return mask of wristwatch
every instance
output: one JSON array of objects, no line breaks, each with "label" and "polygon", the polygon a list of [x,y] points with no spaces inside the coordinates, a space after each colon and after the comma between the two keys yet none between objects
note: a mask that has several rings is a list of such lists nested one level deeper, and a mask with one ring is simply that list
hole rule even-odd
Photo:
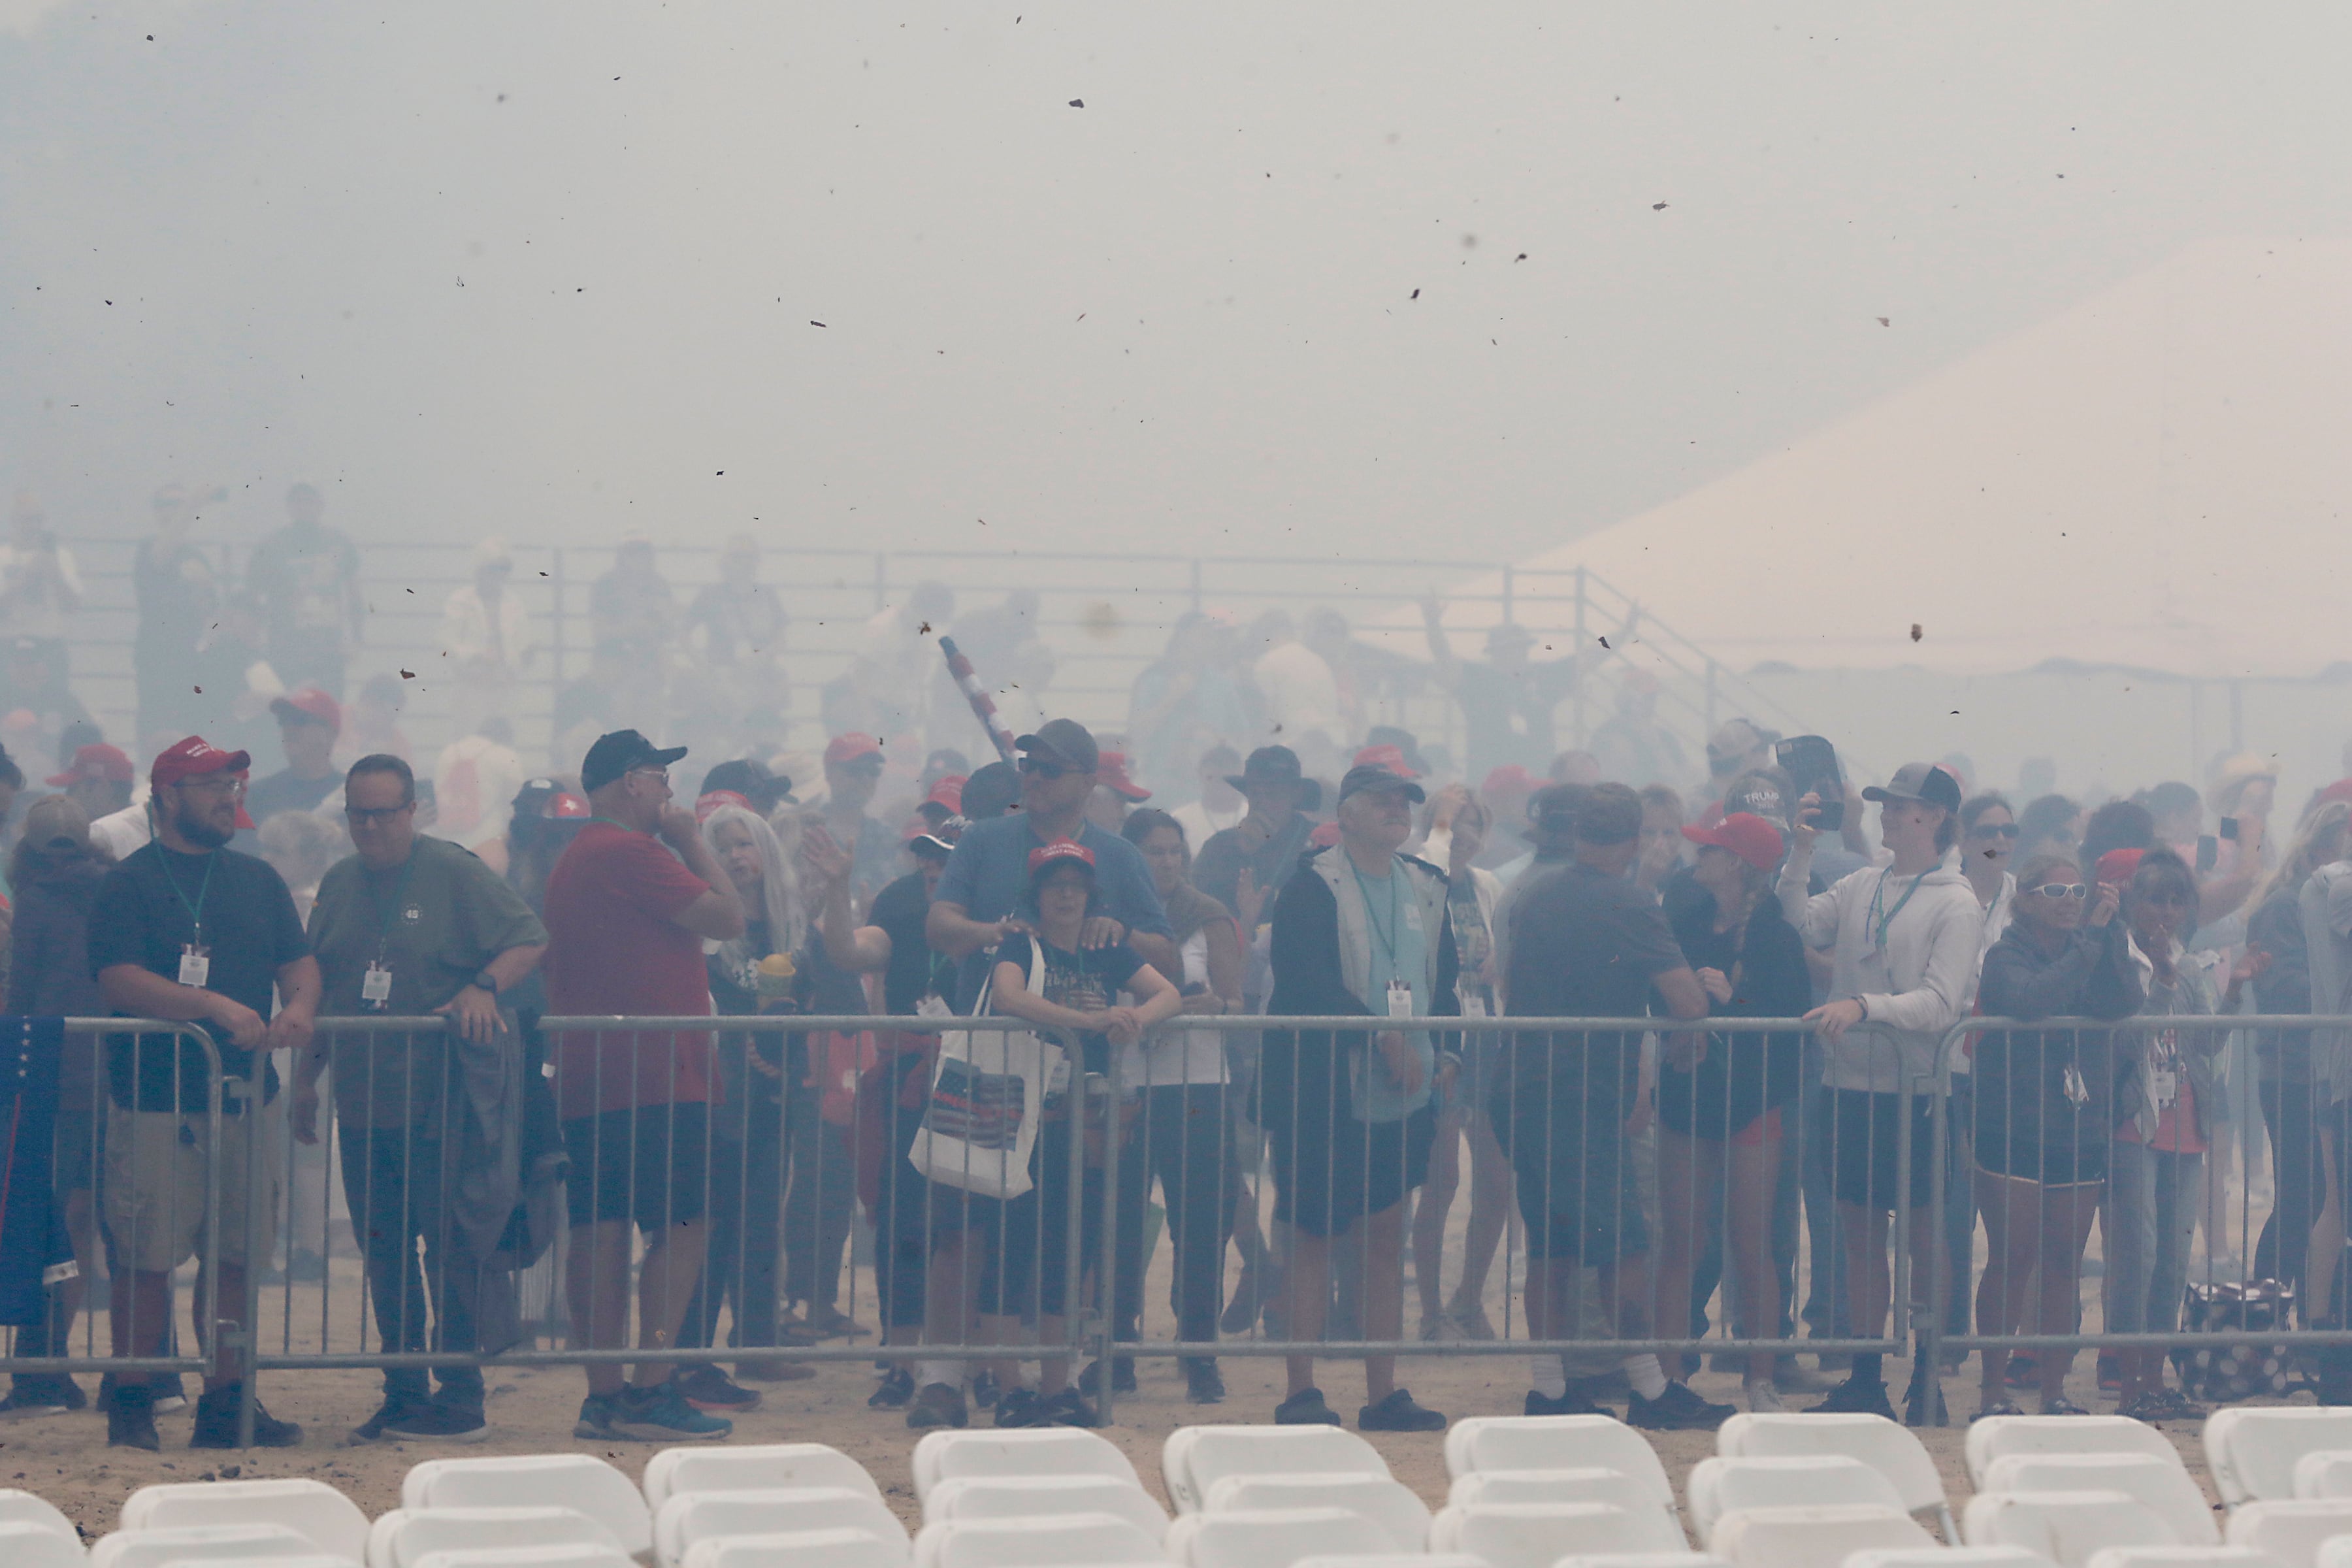
[{"label": "wristwatch", "polygon": [[499,986],[495,975],[486,969],[477,973],[471,982],[473,985],[486,991],[495,997],[499,994]]}]

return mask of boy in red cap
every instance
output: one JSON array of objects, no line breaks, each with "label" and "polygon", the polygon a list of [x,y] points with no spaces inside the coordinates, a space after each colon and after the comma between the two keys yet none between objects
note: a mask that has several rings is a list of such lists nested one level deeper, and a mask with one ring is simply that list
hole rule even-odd
[{"label": "boy in red cap", "polygon": [[868,814],[886,766],[883,743],[869,733],[848,732],[832,737],[822,756],[827,795],[823,808],[824,826],[835,842],[852,854],[851,890],[856,908],[862,912],[897,873],[898,840],[888,826]]}]

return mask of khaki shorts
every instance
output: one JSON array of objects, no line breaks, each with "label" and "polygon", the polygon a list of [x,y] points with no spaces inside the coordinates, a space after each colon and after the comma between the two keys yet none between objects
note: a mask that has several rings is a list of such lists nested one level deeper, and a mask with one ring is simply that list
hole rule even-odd
[{"label": "khaki shorts", "polygon": [[[167,1272],[197,1255],[204,1232],[207,1172],[206,1115],[129,1110],[110,1102],[107,1108],[102,1204],[105,1221],[121,1263],[137,1271]],[[278,1150],[283,1096],[264,1110],[220,1117],[218,1262],[236,1267],[247,1261],[249,1138],[258,1133],[272,1154]],[[278,1226],[279,1179],[276,1160],[265,1157],[261,1224],[263,1254],[268,1257]]]}]

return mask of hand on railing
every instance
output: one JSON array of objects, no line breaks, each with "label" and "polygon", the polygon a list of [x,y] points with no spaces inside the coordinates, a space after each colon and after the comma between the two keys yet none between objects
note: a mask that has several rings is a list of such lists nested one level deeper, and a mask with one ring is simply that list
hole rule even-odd
[{"label": "hand on railing", "polygon": [[477,1045],[487,1045],[506,1027],[494,995],[476,986],[468,985],[459,991],[452,1000],[435,1010],[436,1014],[451,1019],[458,1033],[465,1040]]},{"label": "hand on railing", "polygon": [[297,1089],[292,1100],[290,1121],[293,1137],[298,1142],[307,1145],[316,1145],[319,1142],[318,1126],[320,1098],[315,1084],[305,1084]]}]

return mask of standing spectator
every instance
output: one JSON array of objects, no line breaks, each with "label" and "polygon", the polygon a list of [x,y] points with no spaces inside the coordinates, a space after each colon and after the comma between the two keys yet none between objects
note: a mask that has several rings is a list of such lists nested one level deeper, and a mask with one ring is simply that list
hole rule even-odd
[{"label": "standing spectator", "polygon": [[[877,612],[865,626],[850,669],[827,688],[823,720],[829,731],[862,731],[890,737],[919,736],[926,731],[929,710],[939,692],[942,666],[935,637],[950,631],[956,600],[952,590],[938,582],[917,584],[904,601]],[[999,672],[974,665],[983,682],[1004,679]],[[950,701],[961,707],[961,695]]]},{"label": "standing spectator", "polygon": [[[1493,822],[1513,828],[1513,834],[1496,833],[1483,862],[1496,871],[1507,889],[1528,867],[1529,856],[1517,853],[1516,838],[1523,837],[1534,815],[1533,797],[1547,785],[1531,772],[1517,763],[1489,770],[1478,785],[1477,795]],[[1572,845],[1563,844],[1572,857]]]},{"label": "standing spectator", "polygon": [[[1948,1334],[1966,1334],[1969,1321],[1969,1269],[1959,1261],[1971,1258],[1977,1224],[1975,1162],[1971,1148],[1975,1121],[1972,1104],[1974,1084],[1969,1049],[1956,1040],[1948,1057],[1951,1093],[1948,1109],[1947,1181],[1943,1219],[1946,1258],[1953,1261],[1946,1279],[1945,1322]],[[1960,866],[1982,912],[1979,952],[1989,954],[2011,924],[2017,880],[2011,869],[2020,828],[2006,797],[1988,792],[1965,799],[1960,811]]]},{"label": "standing spectator", "polygon": [[[234,749],[266,754],[276,728],[270,714],[271,702],[287,694],[286,685],[262,648],[262,619],[259,603],[250,590],[241,589],[227,595],[202,631],[193,658],[181,669],[198,723],[183,728],[199,728],[234,742]],[[168,744],[169,734],[148,736],[149,744]]]},{"label": "standing spectator", "polygon": [[1245,733],[1248,721],[1237,687],[1221,662],[1217,623],[1194,610],[1181,616],[1171,629],[1164,655],[1139,673],[1131,690],[1129,726],[1143,777],[1166,791],[1206,747],[1214,747],[1226,737]]},{"label": "standing spectator", "polygon": [[718,561],[719,578],[698,590],[688,613],[688,637],[699,637],[701,655],[730,725],[754,708],[781,699],[786,691],[782,661],[789,617],[775,585],[760,581],[760,552],[752,535],[740,532],[730,537]]},{"label": "standing spectator", "polygon": [[2079,838],[2079,862],[2104,874],[2105,858],[2116,850],[2145,851],[2158,845],[2157,824],[2148,808],[2137,801],[2118,799],[2106,802],[2090,813]]},{"label": "standing spectator", "polygon": [[1260,721],[1263,731],[1301,745],[1339,747],[1348,740],[1338,679],[1329,663],[1298,637],[1295,622],[1286,610],[1273,610],[1261,616],[1252,630],[1250,645],[1260,649],[1252,668],[1255,689],[1263,707]]},{"label": "standing spectator", "polygon": [[71,618],[80,607],[83,595],[78,566],[72,552],[61,545],[40,507],[27,492],[17,495],[13,514],[13,538],[0,547],[0,639],[29,638],[42,644],[48,660],[62,674],[68,668],[68,643]]},{"label": "standing spectator", "polygon": [[[1514,763],[1533,772],[1547,767],[1559,751],[1555,716],[1559,704],[1573,694],[1588,674],[1611,656],[1603,644],[1557,659],[1537,662],[1530,656],[1538,638],[1526,628],[1506,619],[1487,632],[1485,663],[1467,661],[1456,657],[1443,625],[1441,602],[1433,595],[1423,602],[1423,617],[1436,684],[1452,694],[1462,708],[1465,728],[1465,766],[1474,776]],[[1617,639],[1625,646],[1635,627],[1631,620]]]},{"label": "standing spectator", "polygon": [[[1650,1241],[1629,1140],[1642,1118],[1639,1032],[1602,1031],[1514,1035],[1507,1075],[1493,1094],[1489,1111],[1505,1135],[1528,1238],[1527,1311],[1535,1338],[1567,1339],[1577,1321],[1571,1287],[1579,1266],[1596,1269],[1619,1336],[1639,1340],[1652,1334]],[[1633,1017],[1652,1011],[1653,994],[1678,1021],[1705,1017],[1707,1000],[1657,905],[1630,881],[1642,818],[1640,797],[1626,785],[1609,784],[1587,791],[1574,809],[1574,863],[1531,879],[1508,912],[1511,932],[1506,996],[1508,1012],[1526,1017]],[[1705,1402],[1679,1379],[1669,1379],[1656,1354],[1627,1356],[1630,1425],[1654,1429],[1713,1429],[1735,1413],[1732,1406]],[[1530,1415],[1592,1413],[1600,1407],[1569,1391],[1559,1356],[1537,1356],[1525,1411]],[[1691,1047],[1684,1036],[1672,1047],[1686,1059]]]},{"label": "standing spectator", "polygon": [[507,826],[505,807],[523,784],[526,770],[512,745],[512,724],[501,716],[484,720],[478,730],[452,742],[438,753],[433,771],[434,833],[481,853],[499,837]]},{"label": "standing spectator", "polygon": [[[1892,1298],[1887,1247],[1890,1211],[1907,1207],[1914,1285],[1934,1276],[1927,1265],[1941,1237],[1931,1205],[1932,1089],[1946,1033],[1966,1012],[1979,962],[1982,913],[1966,879],[1944,859],[1958,840],[1960,789],[1953,774],[1939,766],[1913,763],[1862,795],[1880,805],[1880,838],[1889,859],[1849,874],[1822,893],[1807,896],[1821,801],[1805,795],[1778,887],[1783,909],[1809,947],[1831,954],[1830,1002],[1805,1014],[1824,1042],[1829,1146],[1853,1331],[1875,1338],[1886,1321]],[[1818,1409],[1892,1415],[1879,1353],[1864,1352]],[[1934,1424],[1942,1401],[1933,1368],[1915,1358],[1906,1418],[1914,1426]],[[1907,1185],[1898,1166],[1899,1127],[1906,1108],[1910,1117]]]},{"label": "standing spectator", "polygon": [[50,788],[61,788],[85,812],[85,826],[79,837],[88,838],[86,824],[130,806],[135,771],[131,759],[118,748],[101,742],[79,746],[65,771],[46,779]]},{"label": "standing spectator", "polygon": [[1619,682],[1615,712],[1594,730],[1590,745],[1603,775],[1645,790],[1652,785],[1686,784],[1691,773],[1688,755],[1681,740],[1656,718],[1660,682],[1649,670],[1633,667],[1624,671]]},{"label": "standing spectator", "polygon": [[461,733],[474,731],[485,718],[512,716],[515,685],[532,651],[528,643],[528,615],[520,598],[510,589],[513,557],[504,540],[491,535],[476,542],[471,580],[454,588],[445,601],[439,635],[456,709],[456,724]]},{"label": "standing spectator", "polygon": [[[6,1012],[14,1017],[88,1017],[100,1014],[102,1001],[88,963],[88,923],[108,861],[89,845],[88,816],[75,798],[56,795],[34,803],[9,862],[8,880],[16,901],[10,928]],[[66,1037],[58,1074],[52,1176],[79,1273],[52,1286],[47,1320],[17,1330],[13,1354],[26,1358],[72,1355],[72,1329],[100,1258],[93,1194],[97,1184],[99,1099],[94,1043],[86,1037]],[[0,1409],[0,1420],[82,1409],[87,1398],[68,1373],[19,1373]]]},{"label": "standing spectator", "polygon": [[637,529],[625,533],[615,552],[613,566],[592,584],[590,595],[591,634],[595,646],[612,650],[628,668],[656,674],[667,668],[677,620],[674,591],[657,568],[650,537]]},{"label": "standing spectator", "polygon": [[1773,743],[1763,729],[1746,718],[1732,718],[1717,727],[1706,742],[1709,786],[1706,794],[1713,800],[1719,801],[1730,781],[1744,773],[1774,766]]},{"label": "standing spectator", "polygon": [[[245,820],[241,804],[250,759],[190,737],[160,754],[150,772],[156,838],[110,870],[98,889],[89,925],[89,962],[103,999],[117,1016],[195,1022],[212,1037],[223,1078],[217,1169],[208,1173],[207,1055],[175,1035],[118,1036],[109,1042],[102,1217],[113,1242],[110,1319],[114,1355],[148,1357],[166,1352],[175,1269],[204,1251],[207,1182],[217,1183],[217,1228],[208,1254],[218,1265],[216,1313],[240,1312],[247,1290],[248,1215],[258,1207],[258,1235],[274,1235],[278,1197],[274,1170],[257,1191],[247,1183],[250,1140],[276,1149],[281,1131],[275,1051],[308,1049],[320,1000],[320,977],[286,885],[267,864],[225,847]],[[236,1447],[245,1358],[223,1344],[197,1409],[191,1447]],[[157,1450],[149,1382],[116,1382],[108,1403],[108,1444]],[[300,1441],[300,1427],[270,1416],[255,1401],[254,1443],[288,1447]],[[210,1344],[215,1324],[196,1323],[197,1342]]]},{"label": "standing spectator", "polygon": [[175,483],[159,488],[152,500],[156,532],[136,547],[132,573],[137,620],[132,656],[138,706],[138,738],[142,742],[161,731],[175,735],[198,727],[204,716],[191,677],[192,663],[201,640],[215,619],[220,594],[213,566],[187,537],[201,507],[225,499],[225,489],[215,486],[198,490]]},{"label": "standing spectator", "polygon": [[332,752],[341,726],[341,706],[331,694],[316,687],[305,687],[271,702],[288,764],[284,770],[256,782],[250,792],[247,807],[257,826],[282,811],[315,811],[343,781],[332,763]]},{"label": "standing spectator", "polygon": [[1152,792],[1140,786],[1128,773],[1126,754],[1116,750],[1100,752],[1097,787],[1089,798],[1087,810],[1089,820],[1114,835],[1120,832],[1132,807],[1151,798]]},{"label": "standing spectator", "polygon": [[[559,1110],[571,1165],[568,1187],[571,1235],[566,1283],[576,1342],[601,1349],[626,1343],[632,1220],[646,1240],[638,1272],[639,1347],[666,1353],[674,1345],[705,1260],[709,1104],[714,1091],[709,1035],[608,1031],[560,1036],[555,1043]],[[707,1016],[712,1007],[701,942],[732,941],[745,931],[745,911],[730,880],[703,842],[691,812],[674,805],[667,769],[684,756],[684,748],[658,749],[634,729],[602,735],[583,761],[582,784],[593,814],[558,861],[546,885],[544,918],[551,941],[545,969],[549,1007],[557,1016]],[[695,1410],[676,1384],[667,1355],[647,1354],[625,1385],[618,1363],[591,1363],[575,1435],[592,1439],[705,1440],[728,1436],[732,1423]]]},{"label": "standing spectator", "polygon": [[1520,834],[1529,847],[1528,853],[1496,873],[1503,888],[1490,926],[1494,949],[1492,965],[1496,980],[1498,1000],[1504,1012],[1518,1012],[1507,997],[1507,981],[1512,969],[1511,947],[1516,903],[1544,871],[1571,865],[1578,859],[1575,828],[1577,816],[1591,791],[1583,785],[1552,784],[1540,789],[1526,802],[1526,824]]},{"label": "standing spectator", "polygon": [[1195,798],[1171,809],[1171,814],[1183,831],[1189,845],[1204,846],[1214,835],[1239,825],[1247,814],[1247,802],[1231,780],[1242,765],[1242,758],[1233,746],[1220,743],[1201,754],[1197,764]]},{"label": "standing spectator", "polygon": [[362,756],[385,753],[414,763],[414,751],[399,722],[406,700],[402,680],[395,675],[380,672],[363,682],[354,701],[344,710],[344,722],[334,751],[335,763],[346,769]]},{"label": "standing spectator", "polygon": [[822,757],[827,795],[822,808],[822,824],[834,841],[852,856],[851,890],[857,908],[864,909],[896,873],[898,840],[890,826],[868,813],[885,768],[883,743],[872,735],[852,732],[834,736]]},{"label": "standing spectator", "polygon": [[[418,834],[415,774],[401,758],[377,753],[355,762],[345,779],[344,811],[355,853],[333,866],[320,883],[308,929],[321,976],[321,1012],[330,1016],[446,1016],[452,1031],[330,1035],[299,1063],[293,1133],[305,1145],[318,1142],[319,1076],[331,1065],[342,1180],[377,1323],[386,1352],[471,1353],[502,1347],[482,1343],[478,1309],[486,1254],[499,1240],[467,1219],[465,1193],[467,1107],[465,1087],[520,1048],[499,1001],[538,966],[548,933],[517,892],[474,856],[449,841]],[[360,1440],[476,1442],[487,1432],[481,1369],[456,1363],[385,1369],[381,1407],[352,1435]]]},{"label": "standing spectator", "polygon": [[2013,855],[2021,861],[2030,861],[2048,853],[2075,858],[2081,844],[2084,813],[2074,801],[2054,793],[2032,799],[2017,820],[2020,830]]},{"label": "standing spectator", "polygon": [[[2106,1032],[2046,1028],[1986,1032],[1975,1043],[1974,1182],[1988,1236],[1988,1260],[1977,1296],[1977,1321],[1984,1333],[2066,1333],[2075,1328],[2083,1250],[2105,1186],[2112,1112],[2116,1037]],[[1985,959],[1979,995],[1983,1013],[2027,1021],[2068,1016],[2118,1020],[2137,1013],[2145,998],[2130,955],[2116,887],[2088,888],[2078,865],[2047,854],[2029,863],[2017,886],[2015,919]],[[2063,1396],[2072,1352],[2045,1350],[2036,1353],[2042,1415],[2084,1414]],[[1983,1351],[1979,1415],[2020,1414],[2001,1391],[2008,1352]],[[2038,1272],[2039,1301],[2028,1297]]]},{"label": "standing spectator", "polygon": [[[1367,1340],[1396,1340],[1402,1332],[1403,1200],[1424,1180],[1436,1126],[1434,1098],[1459,1065],[1426,1031],[1386,1029],[1367,1032],[1270,1031],[1265,1040],[1257,1119],[1271,1142],[1276,1219],[1292,1226],[1286,1318],[1290,1336],[1304,1342],[1322,1338],[1329,1308],[1332,1249],[1361,1230],[1361,1328]],[[1339,788],[1339,843],[1311,856],[1277,898],[1273,919],[1273,1015],[1404,1017],[1458,1015],[1458,962],[1443,872],[1399,852],[1412,832],[1412,806],[1425,798],[1420,786],[1377,764],[1350,768]],[[1395,1357],[1365,1358],[1367,1401],[1358,1414],[1363,1430],[1440,1431],[1446,1420],[1395,1384]],[[1315,1383],[1313,1355],[1287,1357],[1287,1395],[1275,1413],[1277,1424],[1340,1424]]]},{"label": "standing spectator", "polygon": [[1254,940],[1258,922],[1297,868],[1316,824],[1306,814],[1319,807],[1322,789],[1316,781],[1303,777],[1298,757],[1288,746],[1272,745],[1254,750],[1240,773],[1226,780],[1249,804],[1244,821],[1213,836],[1201,847],[1192,879],[1201,891],[1233,911],[1242,922],[1244,940]]},{"label": "standing spectator", "polygon": [[1988,954],[2005,932],[2011,919],[2017,881],[2010,868],[2021,832],[2006,798],[1997,794],[1985,794],[1965,800],[1959,812],[1961,867],[1982,913],[1981,945]]},{"label": "standing spectator", "polygon": [[[1657,1075],[1661,1237],[1654,1295],[1656,1322],[1678,1322],[1690,1309],[1693,1260],[1706,1232],[1719,1224],[1729,1263],[1730,1299],[1739,1338],[1769,1339],[1780,1321],[1780,1277],[1770,1245],[1786,1111],[1799,1093],[1801,1037],[1787,1031],[1764,1034],[1733,1027],[1682,1040],[1686,1048],[1669,1052]],[[1740,811],[1711,827],[1685,826],[1680,836],[1699,846],[1692,879],[1711,898],[1686,905],[1672,923],[1675,936],[1706,998],[1710,1018],[1798,1018],[1811,1007],[1811,986],[1801,944],[1771,889],[1784,848],[1780,831],[1760,816]],[[1774,1352],[1749,1352],[1743,1390],[1751,1412],[1782,1409],[1774,1384]],[[1721,1193],[1721,1215],[1699,1212],[1702,1200],[1711,1208]]]},{"label": "standing spectator", "polygon": [[289,683],[317,687],[340,701],[343,689],[346,660],[360,644],[365,607],[358,584],[359,552],[348,537],[322,524],[324,500],[314,486],[298,482],[286,494],[289,524],[266,537],[256,548],[247,566],[247,585],[259,597],[267,619],[269,656],[280,677]]},{"label": "standing spectator", "polygon": [[64,679],[63,644],[54,645],[22,636],[6,643],[7,663],[0,674],[0,700],[8,715],[0,732],[16,753],[60,761],[61,743],[70,729],[93,723],[88,710]]},{"label": "standing spectator", "polygon": [[1633,875],[1636,886],[1657,897],[1669,878],[1683,868],[1685,839],[1686,813],[1680,795],[1669,785],[1653,783],[1639,787],[1643,808],[1643,822]]}]

